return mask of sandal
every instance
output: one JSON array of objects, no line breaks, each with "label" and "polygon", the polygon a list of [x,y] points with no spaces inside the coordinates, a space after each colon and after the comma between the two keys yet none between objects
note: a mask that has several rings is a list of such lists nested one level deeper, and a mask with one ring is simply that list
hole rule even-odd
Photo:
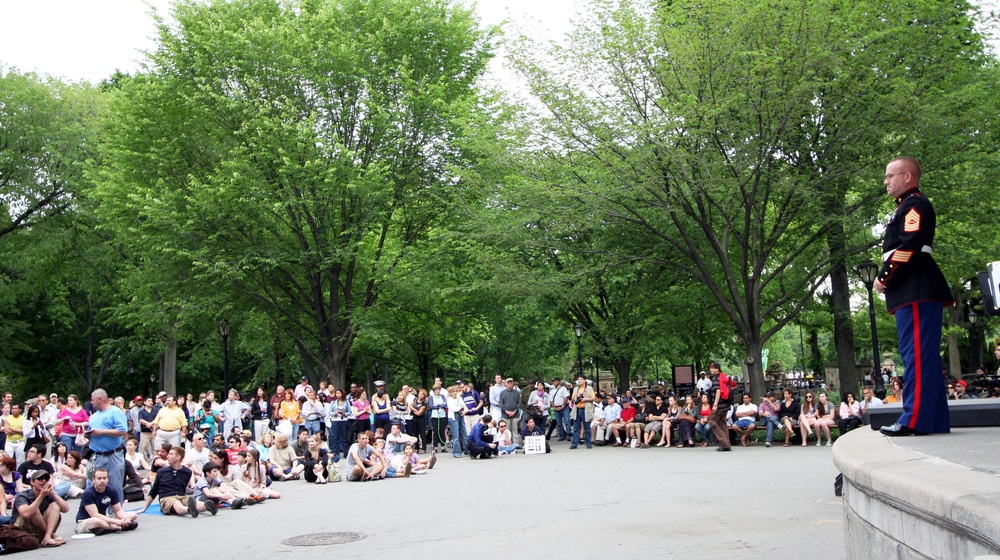
[{"label": "sandal", "polygon": [[783,445],[783,447],[789,447],[789,442],[785,442]]}]

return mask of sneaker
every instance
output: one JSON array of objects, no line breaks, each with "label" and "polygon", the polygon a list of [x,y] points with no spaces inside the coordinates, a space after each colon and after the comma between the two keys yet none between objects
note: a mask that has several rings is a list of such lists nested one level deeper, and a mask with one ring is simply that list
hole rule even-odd
[{"label": "sneaker", "polygon": [[818,440],[816,446],[823,446],[822,441]]},{"label": "sneaker", "polygon": [[500,450],[502,451],[499,451],[499,455],[502,456],[508,455],[508,452],[504,450]]},{"label": "sneaker", "polygon": [[97,536],[100,536],[106,534],[118,532],[116,529],[107,529],[100,527],[94,528],[89,531]]},{"label": "sneaker", "polygon": [[231,502],[230,506],[232,510],[236,510],[240,509],[244,506],[245,502],[246,501],[242,498],[237,498]]},{"label": "sneaker", "polygon": [[772,447],[771,446],[771,442],[765,442],[765,446],[768,448]]},{"label": "sneaker", "polygon": [[832,446],[832,440],[828,440],[826,444],[826,446]]},{"label": "sneaker", "polygon": [[218,507],[216,503],[212,500],[208,500],[205,502],[205,507],[208,512],[212,515],[216,515],[218,511]]},{"label": "sneaker", "polygon": [[199,512],[197,508],[197,501],[193,496],[188,496],[187,502],[188,512],[190,516],[194,518],[198,517]]}]

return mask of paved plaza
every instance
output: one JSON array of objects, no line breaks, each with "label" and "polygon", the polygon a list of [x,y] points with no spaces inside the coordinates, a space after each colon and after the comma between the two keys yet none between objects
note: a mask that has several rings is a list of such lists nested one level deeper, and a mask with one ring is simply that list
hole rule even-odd
[{"label": "paved plaza", "polygon": [[[546,455],[519,455],[479,461],[442,454],[431,473],[407,479],[313,485],[299,481],[276,483],[284,498],[238,511],[221,510],[216,518],[205,514],[196,519],[142,515],[138,531],[83,540],[70,540],[79,500],[70,501],[71,513],[64,516],[59,534],[68,540],[66,546],[29,553],[32,558],[61,558],[127,550],[136,555],[147,549],[166,559],[172,552],[187,559],[196,551],[225,558],[376,557],[453,558],[515,553],[522,558],[603,558],[632,555],[672,558],[794,558],[809,550],[829,559],[846,557],[841,499],[833,495],[834,468],[829,447],[734,447],[732,453],[717,453],[713,447],[686,449],[640,449],[602,448],[569,450],[567,444],[553,441],[553,453]],[[280,543],[293,536],[326,532],[361,532],[368,537],[348,544],[303,548]]]}]

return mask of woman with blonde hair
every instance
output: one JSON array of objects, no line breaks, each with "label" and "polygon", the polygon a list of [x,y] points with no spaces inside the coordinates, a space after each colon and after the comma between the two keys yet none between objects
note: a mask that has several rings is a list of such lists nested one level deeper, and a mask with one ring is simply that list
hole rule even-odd
[{"label": "woman with blonde hair", "polygon": [[270,473],[272,480],[298,480],[305,468],[298,460],[294,451],[289,445],[287,436],[279,432],[275,437],[275,442],[269,453]]}]

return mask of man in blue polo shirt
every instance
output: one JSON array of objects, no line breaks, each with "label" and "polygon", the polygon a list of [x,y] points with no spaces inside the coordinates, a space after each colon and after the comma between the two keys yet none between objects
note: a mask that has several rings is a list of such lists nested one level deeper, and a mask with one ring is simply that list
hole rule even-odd
[{"label": "man in blue polo shirt", "polygon": [[93,474],[98,469],[106,470],[108,474],[108,487],[116,490],[121,500],[124,477],[124,439],[127,433],[127,419],[124,412],[112,404],[106,392],[102,389],[96,389],[91,396],[91,402],[95,412],[88,420],[88,435],[90,439],[89,447],[93,453],[88,470],[88,488],[93,486]]}]

